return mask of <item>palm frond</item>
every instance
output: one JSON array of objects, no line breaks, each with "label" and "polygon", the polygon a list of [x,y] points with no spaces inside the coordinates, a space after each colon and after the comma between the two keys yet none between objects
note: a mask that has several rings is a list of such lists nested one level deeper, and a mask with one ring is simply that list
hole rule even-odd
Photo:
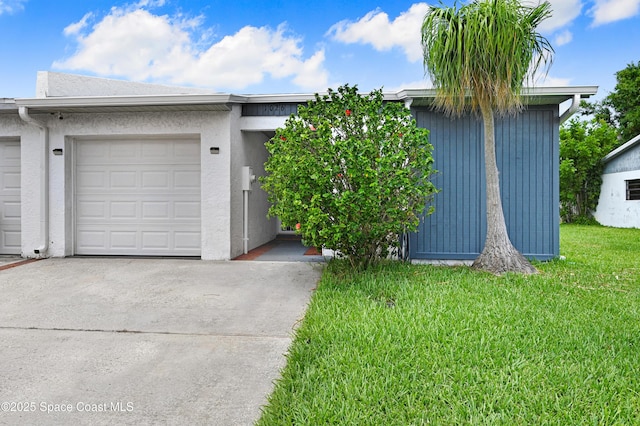
[{"label": "palm frond", "polygon": [[450,114],[458,115],[468,108],[476,109],[482,102],[489,104],[497,113],[508,113],[517,111],[522,107],[521,94],[524,83],[532,80],[537,71],[544,67],[546,73],[552,61],[553,48],[546,38],[536,32],[536,27],[551,14],[550,4],[545,2],[533,7],[523,6],[516,0],[478,0],[460,7],[432,7],[424,18],[422,28],[422,42],[425,72],[430,76],[436,91],[435,106]]}]

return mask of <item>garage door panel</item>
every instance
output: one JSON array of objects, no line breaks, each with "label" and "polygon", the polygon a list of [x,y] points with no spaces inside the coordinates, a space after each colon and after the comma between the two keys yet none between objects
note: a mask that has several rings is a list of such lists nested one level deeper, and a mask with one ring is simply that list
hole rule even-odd
[{"label": "garage door panel", "polygon": [[171,177],[169,172],[165,171],[159,171],[154,170],[150,171],[142,171],[142,184],[144,188],[153,189],[165,189],[170,188]]},{"label": "garage door panel", "polygon": [[[200,255],[200,143],[196,140],[174,140],[163,139],[155,141],[151,140],[103,141],[77,141],[76,228],[76,254],[161,255],[176,255],[195,256]],[[101,149],[86,149],[86,145],[103,145]],[[191,156],[183,154],[191,151]],[[102,159],[94,157],[102,154]]]},{"label": "garage door panel", "polygon": [[109,216],[102,217],[106,221],[111,219],[126,220],[131,220],[135,221],[138,216],[139,218],[139,202],[135,201],[114,201],[109,203]]},{"label": "garage door panel", "polygon": [[138,240],[138,233],[135,231],[113,231],[108,234],[108,238],[111,240],[109,245],[111,249],[131,250],[135,250],[139,247]]},{"label": "garage door panel", "polygon": [[13,140],[8,141],[0,141],[0,166],[5,166],[14,167],[18,164],[19,165],[21,156],[20,151],[20,142]]},{"label": "garage door panel", "polygon": [[[149,190],[164,191],[173,191],[182,193],[186,190],[194,194],[200,192],[200,175],[199,166],[192,166],[188,169],[183,168],[171,171],[157,169],[132,171],[120,166],[110,166],[113,170],[106,172],[79,169],[77,175],[77,188],[86,192],[92,189],[98,194],[110,188],[118,188],[127,191],[138,193],[145,193]],[[148,166],[138,166],[144,169],[148,169]],[[169,164],[163,167],[170,167]]]},{"label": "garage door panel", "polygon": [[142,244],[145,249],[150,250],[162,250],[170,245],[171,233],[166,231],[150,231],[148,232],[142,232],[141,236],[142,238]]},{"label": "garage door panel", "polygon": [[0,140],[0,254],[20,254],[21,250],[21,183],[20,160],[20,142],[17,140]]},{"label": "garage door panel", "polygon": [[91,189],[97,190],[107,188],[108,175],[106,172],[102,172],[90,170],[78,170],[76,174],[76,189],[85,192]]},{"label": "garage door panel", "polygon": [[182,195],[173,200],[156,200],[152,198],[148,201],[139,201],[136,195],[126,194],[121,201],[101,201],[97,195],[91,197],[95,199],[87,198],[76,203],[76,215],[81,223],[93,222],[107,225],[113,221],[125,221],[134,224],[138,223],[138,218],[153,221],[163,220],[167,223],[175,222],[200,224],[200,201],[191,201],[189,196]]},{"label": "garage door panel", "polygon": [[21,207],[20,202],[16,201],[4,201],[0,204],[2,208],[0,217],[4,221],[19,220],[21,216]]},{"label": "garage door panel", "polygon": [[19,226],[13,225],[14,226],[4,227],[3,225],[1,241],[3,241],[4,247],[7,252],[6,254],[19,254],[21,250],[21,231]]},{"label": "garage door panel", "polygon": [[183,144],[175,146],[173,154],[176,158],[180,159],[185,158],[183,159],[193,158],[200,155],[200,147],[198,143],[193,144]]},{"label": "garage door panel", "polygon": [[142,158],[149,159],[168,159],[173,157],[172,146],[161,141],[146,141],[141,144],[141,154]]},{"label": "garage door panel", "polygon": [[191,219],[195,220],[200,218],[201,211],[201,207],[200,202],[182,202],[176,201],[174,204],[174,217],[177,219]]},{"label": "garage door panel", "polygon": [[0,180],[1,190],[5,191],[9,193],[19,194],[21,189],[20,176],[20,172],[10,171],[12,172],[3,172]]},{"label": "garage door panel", "polygon": [[195,229],[191,231],[179,231],[152,229],[142,229],[127,231],[106,231],[85,230],[79,229],[77,235],[77,244],[82,254],[91,255],[104,255],[106,247],[110,252],[105,254],[134,255],[175,255],[194,256],[199,255],[200,247],[200,229]]},{"label": "garage door panel", "polygon": [[108,145],[104,145],[104,151],[101,153],[99,158],[92,158],[97,164],[112,163],[110,164],[130,163],[140,157],[140,145],[133,140],[113,141],[108,141]]},{"label": "garage door panel", "polygon": [[169,219],[171,216],[170,201],[164,201],[160,202],[157,201],[153,202],[142,202],[142,219]]},{"label": "garage door panel", "polygon": [[78,164],[88,165],[95,164],[102,164],[104,159],[109,157],[109,146],[103,144],[90,142],[84,143],[85,142],[76,144],[76,148],[75,151]]},{"label": "garage door panel", "polygon": [[184,189],[197,189],[199,192],[200,186],[200,173],[194,170],[190,170],[188,171],[184,170],[182,171],[176,171],[174,174],[174,182],[175,188]]},{"label": "garage door panel", "polygon": [[80,252],[88,254],[92,254],[92,250],[96,254],[102,251],[107,244],[107,231],[102,231],[89,227],[86,229],[82,229],[86,227],[79,227],[76,231],[76,245]]},{"label": "garage door panel", "polygon": [[170,139],[148,140],[122,139],[124,140],[90,140],[80,141],[75,152],[80,164],[159,164],[194,164],[199,163],[194,159],[199,159],[200,153],[200,141],[196,139]]},{"label": "garage door panel", "polygon": [[200,231],[195,231],[193,232],[175,232],[174,235],[175,240],[174,243],[176,248],[183,250],[194,250],[200,248]]},{"label": "garage door panel", "polygon": [[116,190],[119,189],[137,189],[140,187],[140,183],[138,181],[138,172],[134,171],[114,171],[110,173],[109,180],[109,187]]},{"label": "garage door panel", "polygon": [[108,155],[107,159],[112,159],[119,163],[123,159],[135,159],[140,157],[140,145],[134,141],[124,141],[120,142],[116,142],[109,145]]},{"label": "garage door panel", "polygon": [[100,220],[104,221],[108,217],[107,214],[108,205],[106,202],[99,200],[84,200],[76,202],[76,214],[78,218],[82,218],[84,220]]}]

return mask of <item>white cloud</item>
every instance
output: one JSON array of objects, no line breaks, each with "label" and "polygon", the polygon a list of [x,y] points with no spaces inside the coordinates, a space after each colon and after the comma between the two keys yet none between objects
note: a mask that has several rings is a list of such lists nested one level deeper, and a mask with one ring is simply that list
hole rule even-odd
[{"label": "white cloud", "polygon": [[549,0],[552,11],[552,16],[543,21],[539,26],[537,30],[543,33],[550,33],[568,25],[580,15],[582,8],[582,2],[579,0]]},{"label": "white cloud", "polygon": [[0,15],[5,13],[10,14],[15,13],[24,9],[24,4],[28,0],[0,0]]},{"label": "white cloud", "polygon": [[429,89],[433,87],[432,82],[426,75],[424,79],[401,83],[400,85],[396,85],[387,87],[386,86],[382,89],[386,92],[396,92],[401,90],[410,89]]},{"label": "white cloud", "polygon": [[327,73],[323,66],[324,60],[324,51],[320,50],[305,61],[302,56],[301,40],[285,35],[285,28],[282,24],[275,31],[267,27],[258,28],[246,25],[234,35],[225,37],[193,60],[184,75],[185,80],[176,82],[181,83],[190,82],[210,86],[220,86],[237,89],[261,82],[267,74],[275,78],[292,78],[294,83],[304,89],[315,90],[327,87]]},{"label": "white cloud", "polygon": [[560,33],[555,35],[555,43],[557,46],[561,46],[567,44],[572,41],[573,37],[573,35],[570,30],[565,30]]},{"label": "white cloud", "polygon": [[640,0],[596,0],[594,5],[589,12],[593,19],[592,26],[597,26],[633,17],[639,14],[640,10]]},{"label": "white cloud", "polygon": [[87,13],[82,17],[80,21],[71,24],[64,28],[63,33],[66,36],[75,35],[81,32],[88,24],[88,20],[93,17],[93,13]]},{"label": "white cloud", "polygon": [[349,44],[354,43],[369,44],[379,51],[387,51],[396,47],[401,48],[410,62],[416,62],[422,59],[421,36],[421,28],[424,17],[430,7],[425,3],[417,3],[390,22],[388,14],[378,9],[370,12],[356,22],[346,20],[338,22],[330,28],[327,34],[336,40]]},{"label": "white cloud", "polygon": [[[593,18],[592,26],[597,26],[629,18],[640,14],[640,0],[588,0],[592,5],[586,13]],[[549,0],[552,8],[552,16],[540,24],[538,30],[544,33],[551,33],[568,25],[582,14],[584,3],[582,0]],[[533,0],[529,0],[528,4],[538,4]]]},{"label": "white cloud", "polygon": [[322,90],[326,90],[328,79],[328,72],[324,69],[323,65],[325,57],[324,51],[322,50],[317,52],[310,58],[302,63],[301,70],[292,81],[300,87],[317,91]]},{"label": "white cloud", "polygon": [[268,75],[274,78],[291,78],[294,83],[307,90],[315,90],[326,87],[328,74],[324,67],[324,50],[318,50],[308,59],[303,58],[302,40],[289,34],[285,26],[281,25],[277,28],[245,26],[233,35],[226,36],[216,43],[203,43],[211,37],[210,29],[202,28],[202,17],[186,18],[182,16],[155,15],[142,7],[150,5],[156,6],[164,4],[163,0],[142,0],[135,5],[122,8],[112,8],[109,14],[91,28],[87,30],[88,15],[65,28],[65,34],[74,38],[78,46],[76,52],[70,57],[52,64],[57,69],[90,71],[103,76],[118,76],[141,81],[194,85],[217,88],[241,89],[260,82]]},{"label": "white cloud", "polygon": [[565,87],[571,85],[571,78],[567,78],[555,77],[550,75],[546,75],[541,73],[537,73],[533,80],[533,84],[529,84],[534,87]]},{"label": "white cloud", "polygon": [[166,1],[164,0],[140,0],[139,2],[133,5],[133,8],[138,9],[136,8],[149,7],[161,7],[165,5]]}]

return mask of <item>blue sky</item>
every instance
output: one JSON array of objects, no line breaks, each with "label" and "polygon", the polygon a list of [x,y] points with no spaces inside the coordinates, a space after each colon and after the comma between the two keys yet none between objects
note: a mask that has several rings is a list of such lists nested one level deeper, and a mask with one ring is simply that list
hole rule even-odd
[{"label": "blue sky", "polygon": [[[310,93],[345,83],[358,84],[360,90],[428,87],[420,56],[420,23],[430,4],[438,5],[437,1],[422,2],[400,1],[298,1],[283,0],[257,1],[141,0],[137,1],[97,0],[0,0],[0,58],[0,98],[34,97],[36,72],[44,70],[164,84],[201,87],[229,93]],[[548,86],[599,85],[598,99],[604,96],[615,87],[615,72],[640,59],[640,0],[550,0],[554,13],[539,29],[551,42],[555,50],[554,62],[546,80],[537,84]]]}]

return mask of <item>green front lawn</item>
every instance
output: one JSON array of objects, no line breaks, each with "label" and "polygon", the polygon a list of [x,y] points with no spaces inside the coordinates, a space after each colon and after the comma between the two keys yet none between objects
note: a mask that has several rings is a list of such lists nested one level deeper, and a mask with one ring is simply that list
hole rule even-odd
[{"label": "green front lawn", "polygon": [[567,259],[537,264],[541,274],[533,276],[506,275],[500,278],[463,267],[450,268],[389,263],[367,273],[353,274],[343,264],[333,263],[326,270],[291,347],[287,364],[258,425],[297,425],[354,424],[358,425],[485,424],[525,425],[538,424],[640,424],[640,230],[582,226],[561,227],[561,253]]}]

